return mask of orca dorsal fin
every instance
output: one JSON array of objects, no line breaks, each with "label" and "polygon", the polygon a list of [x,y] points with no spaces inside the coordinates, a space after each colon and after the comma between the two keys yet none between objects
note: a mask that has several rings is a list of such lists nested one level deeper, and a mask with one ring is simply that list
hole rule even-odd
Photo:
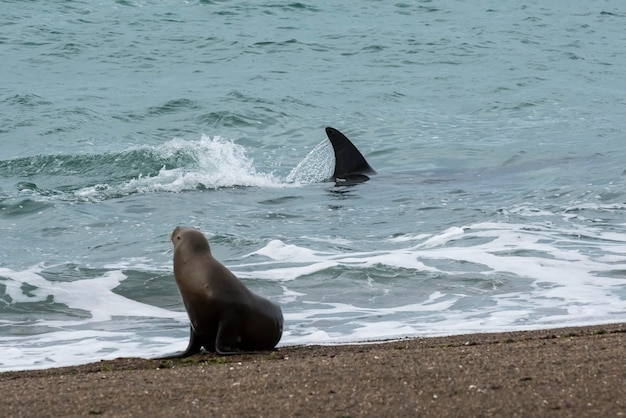
[{"label": "orca dorsal fin", "polygon": [[347,137],[339,131],[331,127],[326,127],[326,133],[333,147],[335,158],[335,167],[332,180],[343,179],[347,179],[353,177],[364,177],[363,181],[368,179],[367,174],[376,174],[376,171],[370,166],[361,153]]}]

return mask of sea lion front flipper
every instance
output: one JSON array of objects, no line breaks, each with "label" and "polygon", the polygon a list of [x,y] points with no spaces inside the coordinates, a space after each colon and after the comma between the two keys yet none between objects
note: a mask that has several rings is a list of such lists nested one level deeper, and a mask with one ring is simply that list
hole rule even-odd
[{"label": "sea lion front flipper", "polygon": [[201,351],[202,345],[201,340],[195,332],[192,325],[190,327],[190,337],[188,345],[186,349],[182,352],[155,358],[155,360],[160,360],[178,358],[185,358],[198,353]]},{"label": "sea lion front flipper", "polygon": [[223,355],[237,354],[241,352],[239,348],[239,344],[241,340],[240,329],[241,320],[237,314],[231,310],[232,311],[225,311],[220,318],[215,344],[215,349],[218,354]]},{"label": "sea lion front flipper", "polygon": [[196,354],[200,352],[202,347],[202,342],[194,330],[192,325],[190,325],[190,339],[187,347],[185,351],[180,354],[180,358],[184,358]]}]

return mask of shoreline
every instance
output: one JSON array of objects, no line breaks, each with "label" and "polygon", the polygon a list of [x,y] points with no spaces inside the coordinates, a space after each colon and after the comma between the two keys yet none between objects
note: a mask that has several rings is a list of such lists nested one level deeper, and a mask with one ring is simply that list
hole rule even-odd
[{"label": "shoreline", "polygon": [[138,358],[121,358],[68,367],[2,372],[0,378],[3,395],[0,401],[0,409],[8,416],[175,416],[198,414],[209,416],[364,416],[401,415],[424,416],[520,416],[539,415],[562,416],[626,416],[626,323],[439,337],[423,337],[345,345],[283,346],[274,351],[223,357],[212,354],[200,354],[187,359],[153,360]]}]

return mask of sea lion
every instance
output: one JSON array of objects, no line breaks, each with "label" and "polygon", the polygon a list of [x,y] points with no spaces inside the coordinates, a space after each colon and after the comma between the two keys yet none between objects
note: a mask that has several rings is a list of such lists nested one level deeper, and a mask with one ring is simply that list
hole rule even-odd
[{"label": "sea lion", "polygon": [[174,248],[173,266],[175,279],[191,323],[189,344],[185,351],[162,358],[183,358],[198,353],[202,349],[224,355],[273,349],[282,337],[283,317],[281,309],[277,304],[253,293],[230,271],[212,256],[208,241],[201,232],[193,228],[180,226],[174,229],[171,238]]}]

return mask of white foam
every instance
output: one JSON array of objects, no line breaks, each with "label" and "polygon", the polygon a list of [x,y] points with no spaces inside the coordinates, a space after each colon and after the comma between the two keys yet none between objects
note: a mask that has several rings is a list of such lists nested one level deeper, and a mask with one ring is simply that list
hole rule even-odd
[{"label": "white foam", "polygon": [[[483,222],[453,227],[441,233],[389,238],[386,243],[395,243],[392,249],[346,252],[329,252],[307,247],[273,240],[229,267],[240,278],[278,282],[280,290],[274,298],[281,303],[286,321],[282,344],[345,343],[365,340],[543,328],[626,321],[626,278],[615,273],[626,270],[626,234],[618,230],[608,231],[588,225],[562,225]],[[49,266],[38,265],[20,272],[0,267],[0,281],[12,303],[52,301],[67,306],[70,312],[87,312],[81,315],[57,316],[22,322],[0,320],[0,328],[20,330],[0,337],[0,370],[59,366],[122,356],[155,356],[184,349],[188,336],[186,314],[134,301],[112,291],[126,279],[125,270],[163,271],[170,267],[141,258],[108,265],[108,270],[97,277],[67,282],[46,280],[44,272]],[[347,287],[357,287],[353,296],[344,297],[340,294]],[[347,282],[336,276],[338,272],[350,276]],[[479,284],[466,283],[467,277],[477,280]]]},{"label": "white foam", "polygon": [[68,330],[28,336],[28,338],[2,338],[0,345],[3,354],[0,360],[0,370],[17,370],[36,369],[80,364],[121,357],[136,357],[140,355],[146,357],[155,357],[165,353],[181,351],[181,338],[163,338],[155,339],[153,344],[148,340],[138,340],[134,332],[114,332],[99,330]]},{"label": "white foam", "polygon": [[[571,324],[579,325],[626,320],[626,278],[604,277],[608,272],[626,270],[626,259],[623,255],[626,234],[584,226],[566,228],[549,225],[529,225],[484,222],[450,229],[436,235],[408,237],[395,242],[419,242],[410,247],[385,251],[333,254],[318,252],[275,241],[256,252],[275,261],[246,265],[250,277],[280,278],[288,277],[292,282],[316,272],[323,274],[323,268],[346,267],[363,269],[378,265],[392,268],[414,269],[416,274],[434,273],[451,278],[448,282],[467,274],[467,270],[456,267],[459,263],[471,263],[481,277],[495,277],[500,284],[491,293],[484,291],[491,303],[460,309],[454,304],[467,299],[468,295],[436,292],[420,303],[399,306],[366,308],[357,304],[317,303],[286,315],[287,321],[295,325],[286,327],[283,344],[329,343],[344,342],[373,338],[379,339],[405,336],[486,332],[557,326]],[[320,327],[319,323],[331,323],[342,330],[336,332]],[[514,283],[519,277],[525,283],[519,290]],[[300,266],[293,266],[294,259],[305,262]],[[291,300],[304,302],[307,295]],[[439,260],[434,268],[427,260]],[[580,242],[581,235],[594,238]],[[386,317],[397,317],[397,320],[380,320]],[[506,284],[510,291],[498,290]],[[413,314],[413,318],[407,318],[403,313]],[[469,247],[465,242],[475,243]],[[463,291],[457,286],[455,292]]]},{"label": "white foam", "polygon": [[138,339],[135,331],[113,331],[109,329],[124,329],[123,324],[131,318],[138,328],[139,323],[156,319],[172,321],[181,325],[186,323],[186,313],[172,311],[131,300],[112,291],[127,277],[120,270],[111,270],[95,278],[70,281],[48,281],[41,274],[45,266],[39,265],[23,271],[14,271],[7,268],[0,268],[0,283],[6,287],[5,294],[14,303],[52,302],[64,305],[72,312],[81,311],[84,315],[72,315],[65,319],[49,319],[45,317],[18,322],[5,320],[0,322],[2,328],[20,330],[18,335],[3,336],[0,340],[0,350],[3,354],[0,360],[0,370],[24,369],[48,367],[57,367],[128,355],[156,355],[166,348],[172,353],[181,343],[180,339],[163,339],[156,347],[149,343],[145,345]]},{"label": "white foam", "polygon": [[276,261],[308,262],[314,262],[327,259],[324,254],[317,255],[315,251],[289,244],[286,244],[279,240],[271,240],[266,245],[266,246],[252,253],[255,254],[264,256]]},{"label": "white foam", "polygon": [[[51,301],[65,305],[69,308],[89,312],[90,318],[71,321],[59,321],[39,320],[46,326],[74,326],[92,322],[110,321],[114,316],[126,317],[131,316],[162,318],[173,318],[171,311],[134,301],[111,291],[127,278],[121,271],[117,270],[108,271],[96,278],[71,281],[63,281],[51,282],[39,275],[43,269],[40,265],[21,272],[16,272],[6,268],[0,268],[0,276],[5,279],[1,281],[6,287],[5,293],[15,302],[34,302]],[[25,291],[25,286],[33,286],[34,290]]]},{"label": "white foam", "polygon": [[440,246],[445,244],[450,241],[455,240],[463,236],[464,232],[463,228],[457,227],[452,227],[441,233],[428,238],[420,245],[427,248],[436,246]]},{"label": "white foam", "polygon": [[388,242],[396,243],[400,243],[412,241],[421,241],[425,239],[430,237],[430,235],[426,234],[420,234],[414,235],[408,234],[404,234],[399,236],[398,236],[387,239]]},{"label": "white foam", "polygon": [[323,261],[306,265],[299,267],[285,267],[274,269],[262,270],[255,270],[254,272],[246,271],[238,271],[237,276],[241,278],[254,278],[267,280],[290,281],[306,276],[321,272],[338,265],[338,263],[331,261]]},{"label": "white foam", "polygon": [[245,149],[241,146],[218,136],[213,138],[203,135],[199,141],[189,141],[182,139],[174,139],[155,149],[165,156],[171,156],[182,151],[191,153],[195,159],[196,165],[192,167],[162,168],[157,176],[132,179],[121,187],[127,191],[151,192],[156,191],[178,192],[185,190],[192,190],[201,187],[212,189],[237,186],[275,187],[283,183],[270,174],[258,173],[254,167],[253,160],[245,155]]},{"label": "white foam", "polygon": [[140,193],[167,192],[180,192],[202,188],[209,189],[215,189],[229,187],[287,187],[286,183],[272,174],[258,172],[254,166],[253,160],[246,155],[244,147],[218,136],[214,137],[202,135],[200,139],[195,141],[176,138],[158,146],[145,146],[128,148],[125,152],[141,150],[148,151],[157,158],[176,160],[176,156],[180,155],[185,156],[186,165],[174,167],[162,167],[156,175],[148,176],[141,175],[135,178],[129,179],[118,185],[99,184],[82,188],[74,192],[76,197],[92,200],[100,200],[110,196]]},{"label": "white foam", "polygon": [[121,161],[120,172],[129,169],[122,164],[139,151],[140,158],[154,158],[155,162],[167,161],[156,174],[143,174],[117,182],[104,182],[69,190],[42,191],[30,188],[21,189],[19,193],[43,201],[85,201],[96,202],[125,195],[165,192],[175,193],[201,189],[215,189],[237,187],[253,187],[274,188],[297,187],[303,184],[315,183],[326,180],[331,176],[334,165],[334,155],[330,144],[326,139],[313,149],[291,172],[286,178],[280,178],[271,173],[260,172],[255,168],[253,159],[247,156],[244,147],[220,136],[210,137],[203,134],[199,140],[186,140],[178,137],[157,146],[134,146],[108,157]]}]

